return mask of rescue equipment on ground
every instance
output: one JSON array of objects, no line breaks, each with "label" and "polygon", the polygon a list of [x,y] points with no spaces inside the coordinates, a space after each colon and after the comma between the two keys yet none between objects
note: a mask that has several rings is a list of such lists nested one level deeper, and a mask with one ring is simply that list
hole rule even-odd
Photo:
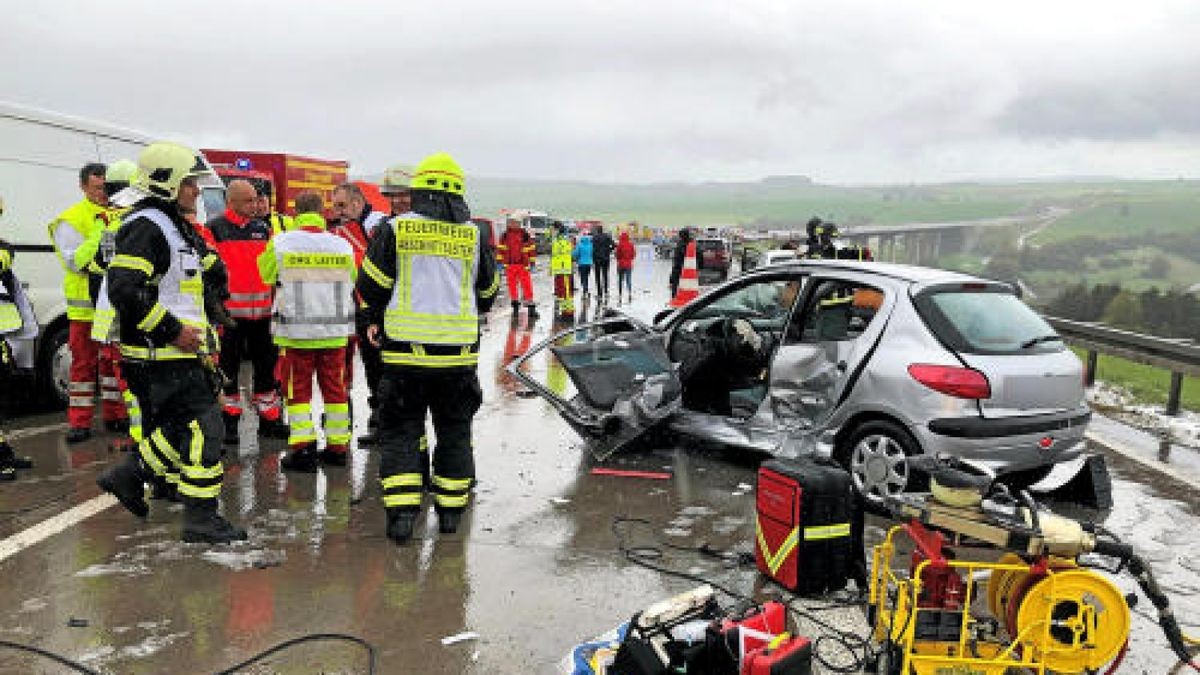
[{"label": "rescue equipment on ground", "polygon": [[675,308],[682,307],[699,296],[699,276],[698,272],[696,242],[691,240],[687,246],[684,263],[680,273],[676,294],[670,301],[669,306]]},{"label": "rescue equipment on ground", "polygon": [[[1158,610],[1159,623],[1177,657],[1200,671],[1190,659],[1187,642],[1148,566],[1128,547],[1102,528],[1043,511],[1026,491],[1015,495],[960,460],[940,458],[921,461],[933,484],[933,495],[902,495],[886,498],[885,505],[895,518],[908,521],[890,529],[885,540],[874,548],[869,611],[873,640],[879,647],[873,673],[926,675],[955,674],[1002,675],[1012,671],[1061,674],[1115,672],[1127,649],[1131,621],[1129,601],[1115,584],[1095,569],[1081,564],[1080,555],[1095,554],[1118,559]],[[968,557],[968,551],[990,546],[1007,552],[997,560],[986,553]],[[914,549],[906,564],[896,553],[902,538],[910,541]]]},{"label": "rescue equipment on ground", "polygon": [[849,579],[855,578],[859,588],[865,587],[866,577],[862,532],[863,526],[862,515],[849,473],[834,464],[811,458],[794,460],[776,459],[763,463],[758,472],[756,498],[755,556],[757,567],[762,573],[789,589],[804,595],[817,594],[843,589]]},{"label": "rescue equipment on ground", "polygon": [[811,671],[811,646],[806,638],[794,637],[788,632],[788,615],[784,604],[773,601],[725,610],[717,603],[713,587],[707,584],[649,606],[616,631],[608,644],[594,642],[585,663],[574,665],[574,672],[608,673],[626,675],[662,675],[685,672],[694,675],[809,675]]}]

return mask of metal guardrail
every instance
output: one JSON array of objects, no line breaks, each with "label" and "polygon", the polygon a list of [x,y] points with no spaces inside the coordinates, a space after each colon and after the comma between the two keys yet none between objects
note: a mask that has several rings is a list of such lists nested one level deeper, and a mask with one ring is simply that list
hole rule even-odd
[{"label": "metal guardrail", "polygon": [[1165,413],[1169,415],[1178,415],[1180,408],[1180,400],[1184,375],[1200,376],[1200,345],[1190,340],[1163,338],[1115,328],[1100,323],[1084,322],[1046,316],[1046,320],[1068,343],[1087,350],[1086,375],[1088,387],[1094,384],[1098,355],[1102,353],[1117,356],[1140,363],[1166,369],[1172,374]]}]

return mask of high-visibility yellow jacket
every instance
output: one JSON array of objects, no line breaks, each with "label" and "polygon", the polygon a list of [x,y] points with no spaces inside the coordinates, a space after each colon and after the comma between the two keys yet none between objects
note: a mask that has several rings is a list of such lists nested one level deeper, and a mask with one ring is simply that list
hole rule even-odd
[{"label": "high-visibility yellow jacket", "polygon": [[62,265],[65,274],[63,288],[67,306],[67,315],[69,320],[91,321],[95,313],[89,290],[88,268],[100,243],[100,238],[91,236],[95,228],[106,227],[110,218],[108,208],[93,203],[85,198],[63,212],[48,226],[49,236]]},{"label": "high-visibility yellow jacket", "polygon": [[568,275],[572,273],[572,259],[573,247],[571,241],[565,236],[555,236],[552,242],[551,259],[551,273],[554,275]]}]

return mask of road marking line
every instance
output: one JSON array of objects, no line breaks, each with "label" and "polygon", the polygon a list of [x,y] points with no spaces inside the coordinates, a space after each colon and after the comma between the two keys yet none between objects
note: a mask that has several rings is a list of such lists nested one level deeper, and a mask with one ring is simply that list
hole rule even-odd
[{"label": "road marking line", "polygon": [[119,503],[117,499],[109,494],[102,494],[0,541],[0,563],[19,552],[69,528]]},{"label": "road marking line", "polygon": [[63,422],[44,426],[20,429],[11,431],[6,435],[11,439],[17,439],[37,435],[44,433],[65,431],[68,427],[67,423]]}]

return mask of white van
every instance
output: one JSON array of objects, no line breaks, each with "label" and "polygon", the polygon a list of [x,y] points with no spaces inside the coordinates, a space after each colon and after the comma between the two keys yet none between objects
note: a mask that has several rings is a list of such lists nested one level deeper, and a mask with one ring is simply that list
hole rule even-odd
[{"label": "white van", "polygon": [[[121,159],[135,160],[143,147],[155,139],[138,132],[0,101],[0,192],[5,202],[5,213],[0,223],[0,237],[15,246],[14,270],[28,294],[42,330],[38,338],[13,344],[17,364],[31,371],[40,393],[50,400],[60,400],[65,406],[70,358],[67,342],[66,304],[62,291],[63,270],[49,240],[48,225],[58,214],[82,198],[77,175],[84,164],[91,162],[109,163]],[[224,208],[224,186],[215,174],[201,180],[202,194],[199,217],[202,222]]]}]

